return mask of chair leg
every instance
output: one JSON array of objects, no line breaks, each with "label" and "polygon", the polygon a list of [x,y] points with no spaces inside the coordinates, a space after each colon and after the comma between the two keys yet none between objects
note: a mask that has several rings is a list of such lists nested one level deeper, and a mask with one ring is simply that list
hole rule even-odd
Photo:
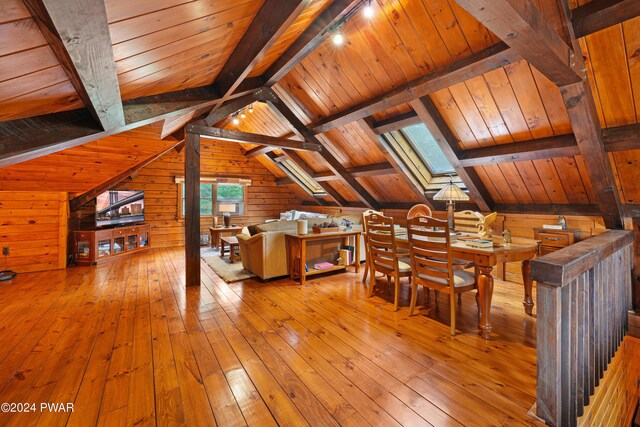
[{"label": "chair leg", "polygon": [[424,287],[423,288],[424,295],[424,301],[425,305],[428,300],[430,300],[430,288]]},{"label": "chair leg", "polygon": [[399,305],[399,296],[400,284],[399,275],[396,273],[394,276],[394,283],[395,287],[394,292],[394,311],[398,311]]},{"label": "chair leg", "polygon": [[[410,311],[409,316],[413,316],[416,305],[418,289],[418,287],[415,281],[413,281],[412,286],[411,300],[410,307]],[[426,289],[423,286],[423,290]]]},{"label": "chair leg", "polygon": [[439,291],[435,290],[434,291],[436,303],[439,301]]},{"label": "chair leg", "polygon": [[451,335],[455,337],[456,317],[456,312],[455,295],[451,293],[450,298],[450,313],[451,321],[450,319],[451,327]]},{"label": "chair leg", "polygon": [[475,296],[477,307],[478,315],[478,319],[482,318],[481,317],[481,308],[479,292],[477,290]]},{"label": "chair leg", "polygon": [[367,298],[371,297],[373,294],[374,287],[376,283],[376,279],[375,270],[372,266],[370,274],[371,276],[368,286],[367,291],[367,295],[366,293]]},{"label": "chair leg", "polygon": [[463,294],[459,293],[458,296],[458,303],[460,304],[462,303],[462,299],[461,295]]},{"label": "chair leg", "polygon": [[362,279],[362,283],[365,284],[366,284],[366,280],[368,275],[369,265],[369,263],[367,259],[365,262],[363,275]]}]

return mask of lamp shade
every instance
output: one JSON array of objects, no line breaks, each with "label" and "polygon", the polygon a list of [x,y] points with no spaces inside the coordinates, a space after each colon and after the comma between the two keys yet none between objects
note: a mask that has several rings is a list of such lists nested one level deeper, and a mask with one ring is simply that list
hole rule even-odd
[{"label": "lamp shade", "polygon": [[434,200],[455,201],[465,201],[470,200],[469,196],[457,185],[451,182],[444,186],[441,190],[436,193],[433,198]]},{"label": "lamp shade", "polygon": [[234,204],[220,204],[218,207],[218,211],[224,213],[231,213],[236,212],[236,205]]}]

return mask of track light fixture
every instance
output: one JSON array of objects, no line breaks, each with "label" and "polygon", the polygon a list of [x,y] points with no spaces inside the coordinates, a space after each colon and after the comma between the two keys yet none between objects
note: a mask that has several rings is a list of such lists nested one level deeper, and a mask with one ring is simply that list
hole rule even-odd
[{"label": "track light fixture", "polygon": [[249,113],[253,113],[253,103],[249,105],[248,109]]},{"label": "track light fixture", "polygon": [[364,9],[364,15],[365,17],[370,19],[371,18],[374,16],[374,10],[372,6],[372,0],[368,0],[367,3],[367,4]]},{"label": "track light fixture", "polygon": [[341,32],[336,32],[332,37],[333,43],[338,46],[342,45],[344,42],[344,37]]},{"label": "track light fixture", "polygon": [[233,121],[232,121],[234,125],[239,125],[240,123],[240,121],[236,113],[233,117]]},{"label": "track light fixture", "polygon": [[246,114],[244,109],[242,109],[240,113],[240,117],[241,119],[245,119],[246,118]]}]

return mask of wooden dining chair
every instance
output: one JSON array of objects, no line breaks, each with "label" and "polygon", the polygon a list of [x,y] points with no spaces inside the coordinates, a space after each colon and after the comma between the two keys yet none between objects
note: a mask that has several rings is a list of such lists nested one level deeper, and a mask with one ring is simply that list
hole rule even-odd
[{"label": "wooden dining chair", "polygon": [[368,247],[368,255],[371,257],[369,262],[371,278],[367,296],[369,297],[373,295],[373,289],[375,285],[375,273],[383,273],[387,279],[387,285],[390,285],[390,278],[393,277],[394,281],[394,311],[398,311],[399,302],[400,278],[405,277],[411,278],[411,268],[409,264],[400,260],[399,258],[407,255],[398,254],[396,246],[394,222],[393,218],[374,213],[366,216],[366,224]]},{"label": "wooden dining chair", "polygon": [[368,209],[362,213],[362,218],[363,236],[365,252],[365,259],[366,257],[362,281],[363,285],[365,283],[368,275],[369,269],[369,264],[370,256],[368,250],[367,230],[366,219],[371,214],[383,215],[383,213],[372,209]]},{"label": "wooden dining chair", "polygon": [[[450,313],[451,335],[455,335],[456,315],[456,306],[455,295],[477,289],[475,275],[464,271],[462,266],[456,266],[452,261],[451,241],[448,221],[427,217],[417,217],[409,220],[407,225],[409,240],[412,277],[412,289],[410,309],[410,317],[414,314],[419,286],[449,294],[450,306]],[[476,292],[476,303],[480,311],[478,295]]]}]

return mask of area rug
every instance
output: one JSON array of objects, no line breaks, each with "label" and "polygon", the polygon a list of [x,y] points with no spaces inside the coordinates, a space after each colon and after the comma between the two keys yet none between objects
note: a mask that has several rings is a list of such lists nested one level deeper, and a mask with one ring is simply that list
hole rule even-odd
[{"label": "area rug", "polygon": [[219,252],[209,248],[201,250],[201,257],[206,264],[221,278],[226,282],[230,283],[256,277],[254,274],[244,269],[241,261],[237,261],[232,264],[227,257],[221,259]]}]

